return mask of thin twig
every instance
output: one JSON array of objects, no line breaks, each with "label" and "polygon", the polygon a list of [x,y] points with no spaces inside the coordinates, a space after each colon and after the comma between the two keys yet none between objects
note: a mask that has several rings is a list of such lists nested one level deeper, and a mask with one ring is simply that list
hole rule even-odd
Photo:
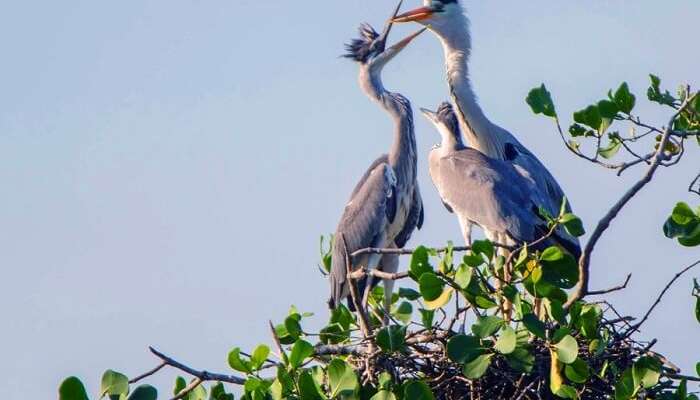
[{"label": "thin twig", "polygon": [[365,339],[371,336],[371,330],[368,319],[357,292],[356,282],[352,277],[352,268],[351,259],[347,249],[347,245],[344,234],[340,234],[340,238],[343,246],[346,266],[347,276],[351,299],[358,315],[359,325]]},{"label": "thin twig", "polygon": [[182,399],[188,394],[199,386],[203,381],[202,379],[197,377],[193,380],[174,397],[170,400],[177,400]]},{"label": "thin twig", "polygon": [[700,259],[694,263],[680,271],[669,281],[655,301],[646,313],[640,322],[632,326],[625,335],[627,337],[637,330],[646,322],[653,311],[658,305],[667,292],[676,281],[684,274],[696,266],[700,265]]},{"label": "thin twig", "polygon": [[167,363],[163,362],[151,370],[129,380],[129,384],[133,384],[154,374],[167,365]]},{"label": "thin twig", "polygon": [[632,274],[628,274],[624,283],[615,287],[609,289],[593,291],[589,291],[587,295],[600,295],[607,294],[625,289],[626,289],[629,282],[631,280]]},{"label": "thin twig", "polygon": [[283,349],[279,338],[273,324],[271,320],[268,320],[271,333],[273,337],[274,342],[276,346],[280,356],[280,358],[286,365],[288,361],[287,356]]},{"label": "thin twig", "polygon": [[[356,251],[351,254],[353,258],[361,255],[370,254],[393,255],[412,255],[417,249],[405,248],[398,249],[396,248],[365,248]],[[452,252],[465,252],[472,250],[471,246],[456,246],[451,248]],[[439,248],[429,248],[439,254],[447,252],[450,248],[448,247],[443,247]],[[493,246],[506,249],[513,250],[513,247],[497,243],[493,243]]]}]

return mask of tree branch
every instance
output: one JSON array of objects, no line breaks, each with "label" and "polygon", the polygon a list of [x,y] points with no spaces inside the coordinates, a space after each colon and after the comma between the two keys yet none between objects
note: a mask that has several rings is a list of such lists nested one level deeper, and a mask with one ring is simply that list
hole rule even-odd
[{"label": "tree branch", "polygon": [[243,378],[236,376],[197,370],[179,362],[168,356],[160,352],[153,347],[149,347],[149,350],[157,357],[161,359],[164,364],[182,371],[197,378],[203,382],[208,381],[214,381],[225,382],[238,385],[243,385],[247,381]]},{"label": "tree branch", "polygon": [[136,377],[129,380],[129,384],[133,384],[154,374],[167,365],[167,362],[163,362],[151,370]]},{"label": "tree branch", "polygon": [[590,291],[589,290],[588,295],[601,295],[610,293],[622,290],[626,288],[630,280],[631,280],[632,274],[628,274],[623,284],[609,289],[594,291]]},{"label": "tree branch", "polygon": [[697,93],[684,101],[680,108],[670,119],[667,127],[660,142],[652,163],[645,175],[628,190],[622,197],[606,214],[599,222],[586,245],[582,254],[579,260],[579,282],[573,294],[564,306],[567,311],[572,304],[586,296],[589,291],[589,275],[591,255],[602,235],[609,227],[612,222],[631,199],[639,193],[652,179],[656,171],[666,157],[666,147],[672,132],[673,123],[678,116],[693,100],[697,95]]},{"label": "tree branch", "polygon": [[357,292],[356,280],[352,278],[352,269],[351,258],[347,249],[347,244],[343,233],[340,238],[342,242],[344,251],[346,270],[351,299],[358,315],[358,320],[360,327],[365,339],[369,338],[371,335],[371,330],[368,319]]}]

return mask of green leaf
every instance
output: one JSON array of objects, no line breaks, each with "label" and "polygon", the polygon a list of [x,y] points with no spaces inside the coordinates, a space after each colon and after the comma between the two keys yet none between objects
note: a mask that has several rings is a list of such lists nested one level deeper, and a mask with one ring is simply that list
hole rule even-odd
[{"label": "green leaf", "polygon": [[572,137],[578,137],[591,136],[595,134],[595,132],[588,130],[584,127],[582,125],[576,124],[572,124],[569,128],[569,133],[570,133]]},{"label": "green leaf", "polygon": [[419,246],[419,247],[415,249],[410,262],[409,274],[413,280],[418,282],[423,273],[429,272],[433,272],[433,268],[430,264],[429,259],[429,253],[427,248],[423,246]]},{"label": "green leaf", "polygon": [[615,400],[628,400],[635,396],[637,390],[637,386],[634,381],[631,368],[625,370],[622,375],[618,381],[615,385]]},{"label": "green leaf", "polygon": [[330,323],[337,323],[341,325],[345,330],[349,329],[351,325],[356,321],[353,315],[345,305],[340,304],[336,309],[332,311]]},{"label": "green leaf", "polygon": [[455,274],[454,281],[461,289],[466,289],[471,281],[473,274],[472,268],[465,264],[461,264],[457,269]]},{"label": "green leaf", "polygon": [[576,215],[569,213],[565,213],[560,219],[560,223],[564,226],[567,232],[571,235],[577,237],[584,236],[585,232],[582,221]]},{"label": "green leaf", "polygon": [[230,352],[228,356],[228,362],[230,367],[235,370],[248,374],[252,373],[253,369],[250,362],[243,360],[240,356],[240,348],[236,347]]},{"label": "green leaf", "polygon": [[[157,392],[156,388],[150,385],[140,385],[134,390],[128,398],[128,400],[157,400]],[[218,398],[214,400],[219,400]]]},{"label": "green leaf", "polygon": [[586,362],[580,358],[577,358],[573,363],[566,365],[565,370],[565,374],[567,378],[573,382],[577,383],[582,384],[586,382],[590,376],[590,371],[588,366]]},{"label": "green leaf", "polygon": [[619,151],[621,147],[622,143],[617,135],[611,135],[610,140],[608,146],[602,147],[598,149],[598,154],[606,159],[610,159],[614,157]]},{"label": "green leaf", "polygon": [[433,301],[439,298],[443,291],[444,287],[444,282],[433,273],[427,272],[422,274],[419,280],[419,289],[421,294],[425,300],[429,301]]},{"label": "green leaf", "polygon": [[530,91],[526,99],[527,103],[535,114],[542,114],[546,116],[555,118],[557,116],[554,104],[550,93],[543,83],[539,88],[535,88]]},{"label": "green leaf", "polygon": [[432,301],[426,300],[424,304],[427,309],[434,310],[445,306],[451,299],[452,294],[454,290],[452,287],[447,287],[438,298]]},{"label": "green leaf", "polygon": [[596,105],[591,105],[584,109],[574,113],[573,116],[575,122],[589,127],[596,131],[600,130],[602,123],[602,117],[598,108]]},{"label": "green leaf", "polygon": [[322,343],[327,344],[337,344],[347,340],[349,336],[349,332],[342,327],[339,323],[331,323],[322,329],[319,333],[319,338]]},{"label": "green leaf", "polygon": [[464,264],[471,267],[477,267],[485,263],[484,259],[481,255],[470,253],[466,254],[463,258],[463,264]]},{"label": "green leaf", "polygon": [[515,370],[525,373],[529,373],[533,370],[535,363],[535,358],[527,348],[523,347],[517,347],[514,351],[506,356],[506,360],[509,366]]},{"label": "green leaf", "polygon": [[635,96],[630,92],[627,82],[623,82],[617,90],[614,95],[614,100],[619,109],[625,114],[629,114],[633,110],[635,106],[636,100]]},{"label": "green leaf", "polygon": [[700,363],[699,361],[696,365],[696,372],[699,378],[700,376]]},{"label": "green leaf", "polygon": [[295,339],[295,340],[299,338],[302,334],[302,329],[300,323],[301,316],[298,314],[293,314],[285,318],[284,325],[289,335]]},{"label": "green leaf", "polygon": [[175,384],[173,390],[173,395],[177,395],[187,386],[187,382],[186,381],[183,377],[179,376],[175,379]]},{"label": "green leaf", "polygon": [[72,376],[65,379],[61,384],[59,388],[59,400],[89,400],[84,386],[80,379],[74,376]]},{"label": "green leaf", "polygon": [[429,386],[425,383],[421,381],[411,381],[405,385],[404,390],[404,395],[403,400],[434,400],[435,398]]},{"label": "green leaf", "polygon": [[500,328],[504,326],[505,322],[501,318],[493,316],[487,316],[483,317],[479,317],[475,324],[472,325],[471,329],[474,334],[481,338],[486,338],[495,334]]},{"label": "green leaf", "polygon": [[[218,382],[211,386],[210,391],[210,395],[209,400],[234,400],[234,395],[226,392],[224,386],[222,382]],[[281,388],[280,382],[276,380],[276,381],[280,388]],[[280,395],[281,398],[281,392]]]},{"label": "green leaf", "polygon": [[340,359],[333,359],[327,367],[328,383],[330,391],[330,397],[334,398],[340,395],[352,394],[358,387],[358,380],[352,368],[344,361]]},{"label": "green leaf", "polygon": [[486,372],[490,364],[493,354],[485,354],[478,357],[472,361],[465,364],[463,368],[463,373],[467,378],[472,379],[478,379],[482,377]]},{"label": "green leaf", "polygon": [[292,348],[291,355],[290,353],[289,360],[290,366],[295,369],[302,365],[305,360],[313,354],[314,350],[313,346],[309,343],[301,339],[296,341]]},{"label": "green leaf", "polygon": [[562,398],[575,400],[579,399],[578,392],[577,394],[576,389],[570,386],[566,385],[561,385],[559,389],[555,394],[559,397]]},{"label": "green leaf", "polygon": [[394,317],[405,324],[407,324],[410,322],[413,311],[412,305],[408,302],[402,302],[396,309],[393,313]]},{"label": "green leaf", "polygon": [[493,244],[488,240],[477,240],[472,243],[472,252],[475,254],[481,254],[486,257],[487,260],[491,260],[495,254],[495,250]]},{"label": "green leaf", "polygon": [[668,105],[670,106],[675,104],[675,99],[667,90],[662,93],[660,86],[661,82],[660,78],[658,76],[651,74],[650,77],[651,85],[647,91],[647,96],[649,100],[663,105]]},{"label": "green leaf", "polygon": [[546,328],[543,322],[538,319],[534,314],[530,313],[524,316],[522,321],[524,325],[527,329],[530,332],[534,335],[542,339],[546,339]]},{"label": "green leaf", "polygon": [[553,246],[546,249],[542,254],[540,258],[540,262],[542,266],[542,279],[546,282],[563,289],[569,289],[574,287],[578,282],[579,271],[577,261],[569,254],[564,252],[558,247]]},{"label": "green leaf", "polygon": [[607,100],[602,100],[596,104],[599,110],[600,114],[602,118],[610,119],[614,119],[617,115],[620,110],[619,110],[618,106],[615,102]]},{"label": "green leaf", "polygon": [[633,377],[635,382],[640,382],[644,388],[650,388],[654,386],[658,383],[660,377],[662,364],[657,359],[650,357],[641,357],[633,366]]},{"label": "green leaf", "polygon": [[112,396],[117,396],[128,393],[129,388],[128,379],[125,375],[112,370],[108,370],[104,372],[101,380],[100,397],[107,395]]},{"label": "green leaf", "polygon": [[326,400],[326,396],[323,394],[323,390],[321,388],[314,379],[309,371],[303,371],[299,376],[298,381],[299,391],[302,399],[307,400]]},{"label": "green leaf", "polygon": [[254,370],[258,370],[264,363],[269,355],[270,351],[269,347],[265,345],[259,345],[254,351],[251,358],[251,363]]},{"label": "green leaf", "polygon": [[515,350],[516,346],[516,334],[514,330],[509,325],[503,328],[499,337],[495,344],[494,349],[502,354],[510,354]]},{"label": "green leaf", "polygon": [[434,310],[422,309],[423,308],[419,309],[419,310],[421,314],[421,320],[424,327],[428,328],[432,327],[435,312]]},{"label": "green leaf", "polygon": [[383,328],[377,333],[377,343],[383,351],[390,353],[402,350],[405,344],[406,326],[391,325]]},{"label": "green leaf", "polygon": [[399,296],[408,300],[413,301],[417,300],[421,297],[420,293],[415,290],[407,288],[400,288],[399,291]]},{"label": "green leaf", "polygon": [[396,396],[390,391],[388,390],[379,390],[375,395],[370,398],[370,400],[397,400]]},{"label": "green leaf", "polygon": [[580,315],[576,325],[584,336],[589,339],[593,339],[598,338],[598,327],[603,314],[601,309],[598,305],[590,304],[586,304],[582,306]]},{"label": "green leaf", "polygon": [[[206,400],[207,394],[206,390],[203,385],[198,385],[197,387],[190,392],[189,392],[187,396],[187,400]],[[193,379],[191,382],[194,381]]]},{"label": "green leaf", "polygon": [[475,336],[459,334],[452,337],[447,344],[447,354],[450,359],[455,362],[460,363],[470,362],[479,356],[485,353],[485,349],[481,344],[479,338]]},{"label": "green leaf", "polygon": [[556,351],[559,359],[562,363],[566,364],[570,364],[574,362],[578,356],[578,344],[574,338],[570,335],[566,335],[565,337],[555,344]]}]

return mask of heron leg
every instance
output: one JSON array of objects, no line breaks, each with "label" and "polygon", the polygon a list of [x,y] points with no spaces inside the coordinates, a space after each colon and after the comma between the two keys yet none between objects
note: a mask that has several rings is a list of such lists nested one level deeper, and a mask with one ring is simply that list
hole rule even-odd
[{"label": "heron leg", "polygon": [[[370,293],[371,293],[375,277],[368,274],[366,278],[366,284],[364,289],[364,293],[362,293],[362,302],[361,306],[365,309],[367,308],[368,301]],[[374,270],[379,264],[382,258],[382,254],[373,254],[369,256],[367,264],[367,272]]]},{"label": "heron leg", "polygon": [[[391,311],[394,280],[388,279],[383,279],[384,293],[384,312],[382,321],[384,326],[389,326],[389,318]],[[393,273],[398,272],[399,263],[399,259],[398,255],[383,255],[381,263],[382,272]]]},{"label": "heron leg", "polygon": [[458,219],[465,242],[466,245],[470,247],[472,246],[472,240],[471,236],[472,224],[471,222],[467,220],[462,218],[458,218]]}]

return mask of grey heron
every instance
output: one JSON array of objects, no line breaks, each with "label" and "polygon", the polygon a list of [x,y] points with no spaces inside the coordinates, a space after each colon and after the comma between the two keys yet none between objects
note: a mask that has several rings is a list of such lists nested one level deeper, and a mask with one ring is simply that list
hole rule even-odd
[{"label": "grey heron", "polygon": [[[381,107],[394,121],[393,142],[388,153],[374,161],[354,189],[344,210],[336,231],[329,279],[331,288],[329,307],[334,308],[349,295],[349,290],[345,255],[367,247],[404,247],[414,229],[421,227],[423,222],[423,206],[417,182],[417,156],[412,108],[408,99],[398,93],[388,91],[383,86],[381,74],[383,67],[425,29],[420,30],[387,49],[386,41],[392,25],[388,22],[381,36],[367,23],[360,27],[360,37],[346,46],[346,56],[359,64],[359,84],[367,96]],[[356,268],[362,266],[369,270],[379,268],[388,272],[395,272],[398,267],[397,255],[360,255],[350,263]],[[384,306],[387,313],[390,309],[393,281],[384,280]],[[374,280],[372,276],[368,276],[359,286],[365,304]]]},{"label": "grey heron", "polygon": [[[534,154],[517,140],[515,136],[505,129],[490,121],[486,116],[478,103],[470,82],[468,65],[471,49],[471,36],[469,30],[469,22],[458,0],[424,0],[423,6],[399,15],[392,20],[396,22],[407,22],[414,21],[426,26],[438,36],[444,50],[448,84],[453,103],[456,108],[460,128],[471,147],[490,157],[511,162],[519,167],[519,172],[530,177],[543,192],[546,201],[541,205],[553,216],[557,216],[566,196],[555,178]],[[578,244],[578,239],[570,235],[561,226],[557,232],[563,236],[568,236],[568,240]],[[567,211],[571,210],[567,201]]]},{"label": "grey heron", "polygon": [[[544,201],[544,197],[534,181],[518,172],[517,166],[507,161],[489,157],[476,149],[465,146],[460,133],[458,119],[449,103],[442,103],[436,112],[425,109],[420,110],[435,126],[441,136],[441,144],[434,147],[429,154],[429,171],[434,184],[446,208],[457,215],[466,243],[470,242],[470,227],[474,224],[482,227],[491,241],[511,246],[532,242],[546,235],[547,231],[547,221],[538,213],[539,202]],[[581,255],[577,243],[557,233],[538,244],[534,249],[540,249],[557,244],[577,257]]]}]

